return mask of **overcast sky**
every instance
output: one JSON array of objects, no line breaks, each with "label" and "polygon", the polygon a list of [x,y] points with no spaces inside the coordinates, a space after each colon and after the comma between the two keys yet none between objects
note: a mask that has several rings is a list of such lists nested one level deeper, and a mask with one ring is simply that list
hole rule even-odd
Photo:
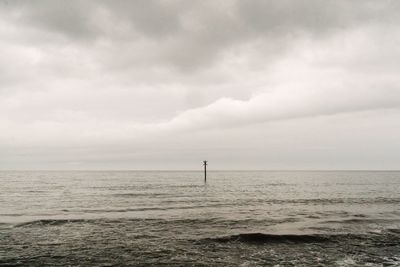
[{"label": "overcast sky", "polygon": [[38,1],[0,0],[0,169],[200,169],[202,160],[209,159],[209,169],[400,169],[400,1],[336,0],[223,1],[205,0],[66,1],[42,0]]}]

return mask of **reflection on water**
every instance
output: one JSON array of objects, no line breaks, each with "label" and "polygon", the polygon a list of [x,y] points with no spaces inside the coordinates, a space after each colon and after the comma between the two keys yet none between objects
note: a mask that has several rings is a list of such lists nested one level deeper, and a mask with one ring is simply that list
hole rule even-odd
[{"label": "reflection on water", "polygon": [[349,265],[400,265],[400,172],[209,172],[207,186],[203,182],[202,172],[139,172],[0,172],[0,265],[12,264],[33,265],[104,265],[111,264],[138,265],[194,265],[199,266],[222,265],[308,265],[315,264],[344,266]]}]

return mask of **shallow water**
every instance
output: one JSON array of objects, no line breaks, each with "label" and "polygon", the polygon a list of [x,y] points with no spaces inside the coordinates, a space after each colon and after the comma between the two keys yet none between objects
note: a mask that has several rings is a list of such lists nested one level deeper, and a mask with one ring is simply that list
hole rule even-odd
[{"label": "shallow water", "polygon": [[203,184],[202,172],[0,172],[0,265],[55,266],[119,265],[146,266],[306,266],[313,265],[346,266],[400,266],[400,172],[280,172],[276,171],[244,172],[209,172],[207,185]]}]

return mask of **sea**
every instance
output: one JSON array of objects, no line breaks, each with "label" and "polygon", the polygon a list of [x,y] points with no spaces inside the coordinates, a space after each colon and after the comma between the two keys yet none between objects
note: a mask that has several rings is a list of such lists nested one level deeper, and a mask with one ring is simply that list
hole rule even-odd
[{"label": "sea", "polygon": [[0,171],[0,266],[400,266],[400,172],[396,171],[214,171],[210,170],[205,184],[203,171]]}]

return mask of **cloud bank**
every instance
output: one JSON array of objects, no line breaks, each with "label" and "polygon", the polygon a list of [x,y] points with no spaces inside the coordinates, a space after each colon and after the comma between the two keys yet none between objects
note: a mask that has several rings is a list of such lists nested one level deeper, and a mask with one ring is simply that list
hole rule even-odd
[{"label": "cloud bank", "polygon": [[[400,95],[398,72],[400,33],[398,29],[400,5],[397,1],[193,1],[164,0],[156,1],[17,1],[0,1],[0,61],[0,128],[1,168],[67,168],[89,169],[116,168],[193,168],[199,159],[205,157],[217,160],[221,168],[396,168],[395,155],[400,146],[399,142],[391,138],[398,130]],[[364,139],[366,120],[375,134]],[[330,127],[330,132],[303,130]],[[374,153],[370,151],[388,151],[385,155]],[[347,132],[341,140],[333,138]],[[281,156],[272,158],[270,151]],[[372,153],[368,159],[365,153]]]}]

